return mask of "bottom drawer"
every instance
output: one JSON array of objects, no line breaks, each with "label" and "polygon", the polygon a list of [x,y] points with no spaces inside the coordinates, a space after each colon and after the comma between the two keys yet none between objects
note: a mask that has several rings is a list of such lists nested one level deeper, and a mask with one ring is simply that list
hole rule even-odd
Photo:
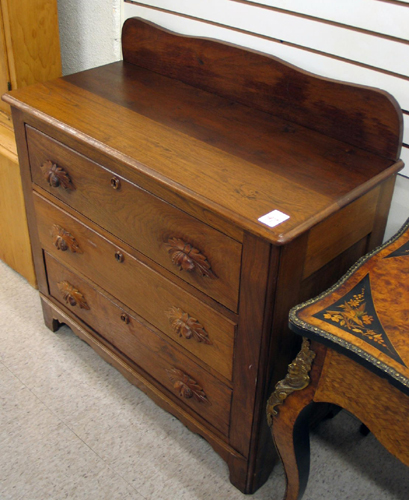
[{"label": "bottom drawer", "polygon": [[116,348],[133,361],[170,391],[178,396],[183,402],[227,436],[228,435],[231,399],[231,390],[215,377],[196,364],[188,357],[176,349],[155,332],[148,328],[133,316],[93,287],[89,282],[70,271],[48,254],[45,255],[50,295],[66,306]]}]

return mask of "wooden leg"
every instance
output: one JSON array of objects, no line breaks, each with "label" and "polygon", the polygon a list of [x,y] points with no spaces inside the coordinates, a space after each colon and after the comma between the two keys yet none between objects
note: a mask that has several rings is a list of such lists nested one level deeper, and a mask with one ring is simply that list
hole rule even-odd
[{"label": "wooden leg", "polygon": [[282,461],[286,475],[287,481],[285,500],[297,500],[301,498],[305,490],[308,481],[310,458],[309,435],[309,418],[312,405],[304,406],[305,401],[301,400],[299,405],[286,406],[280,409],[280,418],[273,418],[272,432],[276,447]]},{"label": "wooden leg", "polygon": [[229,474],[230,482],[238,489],[245,494],[249,493],[247,485],[248,475],[248,463],[245,459],[237,457],[231,456],[227,461],[229,469]]},{"label": "wooden leg", "polygon": [[267,419],[272,431],[272,435],[279,455],[283,463],[287,479],[287,487],[285,500],[296,500],[300,499],[306,487],[309,473],[309,424],[315,391],[319,380],[326,349],[318,344],[313,344],[314,350],[311,350],[309,340],[304,338],[301,350],[295,359],[289,366],[287,376],[275,386],[275,390],[270,397],[267,406]]},{"label": "wooden leg", "polygon": [[43,314],[45,325],[53,332],[55,332],[60,328],[61,324],[55,317],[52,307],[43,300],[41,300],[42,304]]}]

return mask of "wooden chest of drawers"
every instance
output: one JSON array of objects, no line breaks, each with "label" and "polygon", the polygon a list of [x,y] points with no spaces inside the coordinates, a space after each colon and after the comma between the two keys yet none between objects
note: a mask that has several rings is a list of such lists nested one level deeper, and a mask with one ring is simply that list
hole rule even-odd
[{"label": "wooden chest of drawers", "polygon": [[[180,37],[133,18],[125,24],[123,34],[124,61],[7,94],[5,100],[12,105],[35,264],[46,324],[55,331],[63,322],[158,403],[204,437],[228,463],[231,481],[244,492],[253,492],[267,479],[275,458],[265,419],[265,404],[273,384],[283,376],[300,343],[286,327],[289,308],[332,284],[357,258],[381,242],[397,171],[404,165],[399,159],[403,118],[393,98],[380,91],[333,82],[310,75],[273,58],[211,41]],[[272,212],[268,223],[257,220]],[[289,217],[271,222],[278,213]]]}]

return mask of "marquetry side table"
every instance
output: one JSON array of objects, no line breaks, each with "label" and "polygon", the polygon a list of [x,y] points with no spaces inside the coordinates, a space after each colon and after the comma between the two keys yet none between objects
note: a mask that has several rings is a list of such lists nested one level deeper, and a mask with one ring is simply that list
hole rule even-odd
[{"label": "marquetry side table", "polygon": [[267,404],[267,416],[276,446],[285,468],[287,479],[286,500],[300,499],[307,484],[309,465],[308,417],[315,403],[334,403],[356,415],[389,451],[405,464],[409,466],[409,340],[408,336],[409,320],[409,219],[399,233],[385,244],[363,258],[333,287],[318,297],[296,307],[290,311],[290,328],[303,337],[302,349],[289,367],[286,377],[278,383]]}]

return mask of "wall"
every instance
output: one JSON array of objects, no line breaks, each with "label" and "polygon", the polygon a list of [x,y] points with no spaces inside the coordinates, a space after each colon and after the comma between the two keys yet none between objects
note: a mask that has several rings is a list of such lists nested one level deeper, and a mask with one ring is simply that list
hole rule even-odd
[{"label": "wall", "polygon": [[122,0],[58,0],[58,5],[61,51],[63,70],[64,75],[73,73],[119,60],[121,56],[120,47],[121,14]]},{"label": "wall", "polygon": [[123,19],[134,16],[139,16],[180,33],[219,39],[272,54],[309,71],[332,78],[381,88],[392,94],[398,101],[404,113],[405,130],[402,158],[407,165],[398,178],[387,228],[387,236],[392,235],[409,216],[409,65],[409,0],[344,0],[340,2],[315,0],[122,0],[103,0],[59,0],[60,22],[62,45],[63,71],[67,73],[119,59],[120,6],[123,6]]}]

